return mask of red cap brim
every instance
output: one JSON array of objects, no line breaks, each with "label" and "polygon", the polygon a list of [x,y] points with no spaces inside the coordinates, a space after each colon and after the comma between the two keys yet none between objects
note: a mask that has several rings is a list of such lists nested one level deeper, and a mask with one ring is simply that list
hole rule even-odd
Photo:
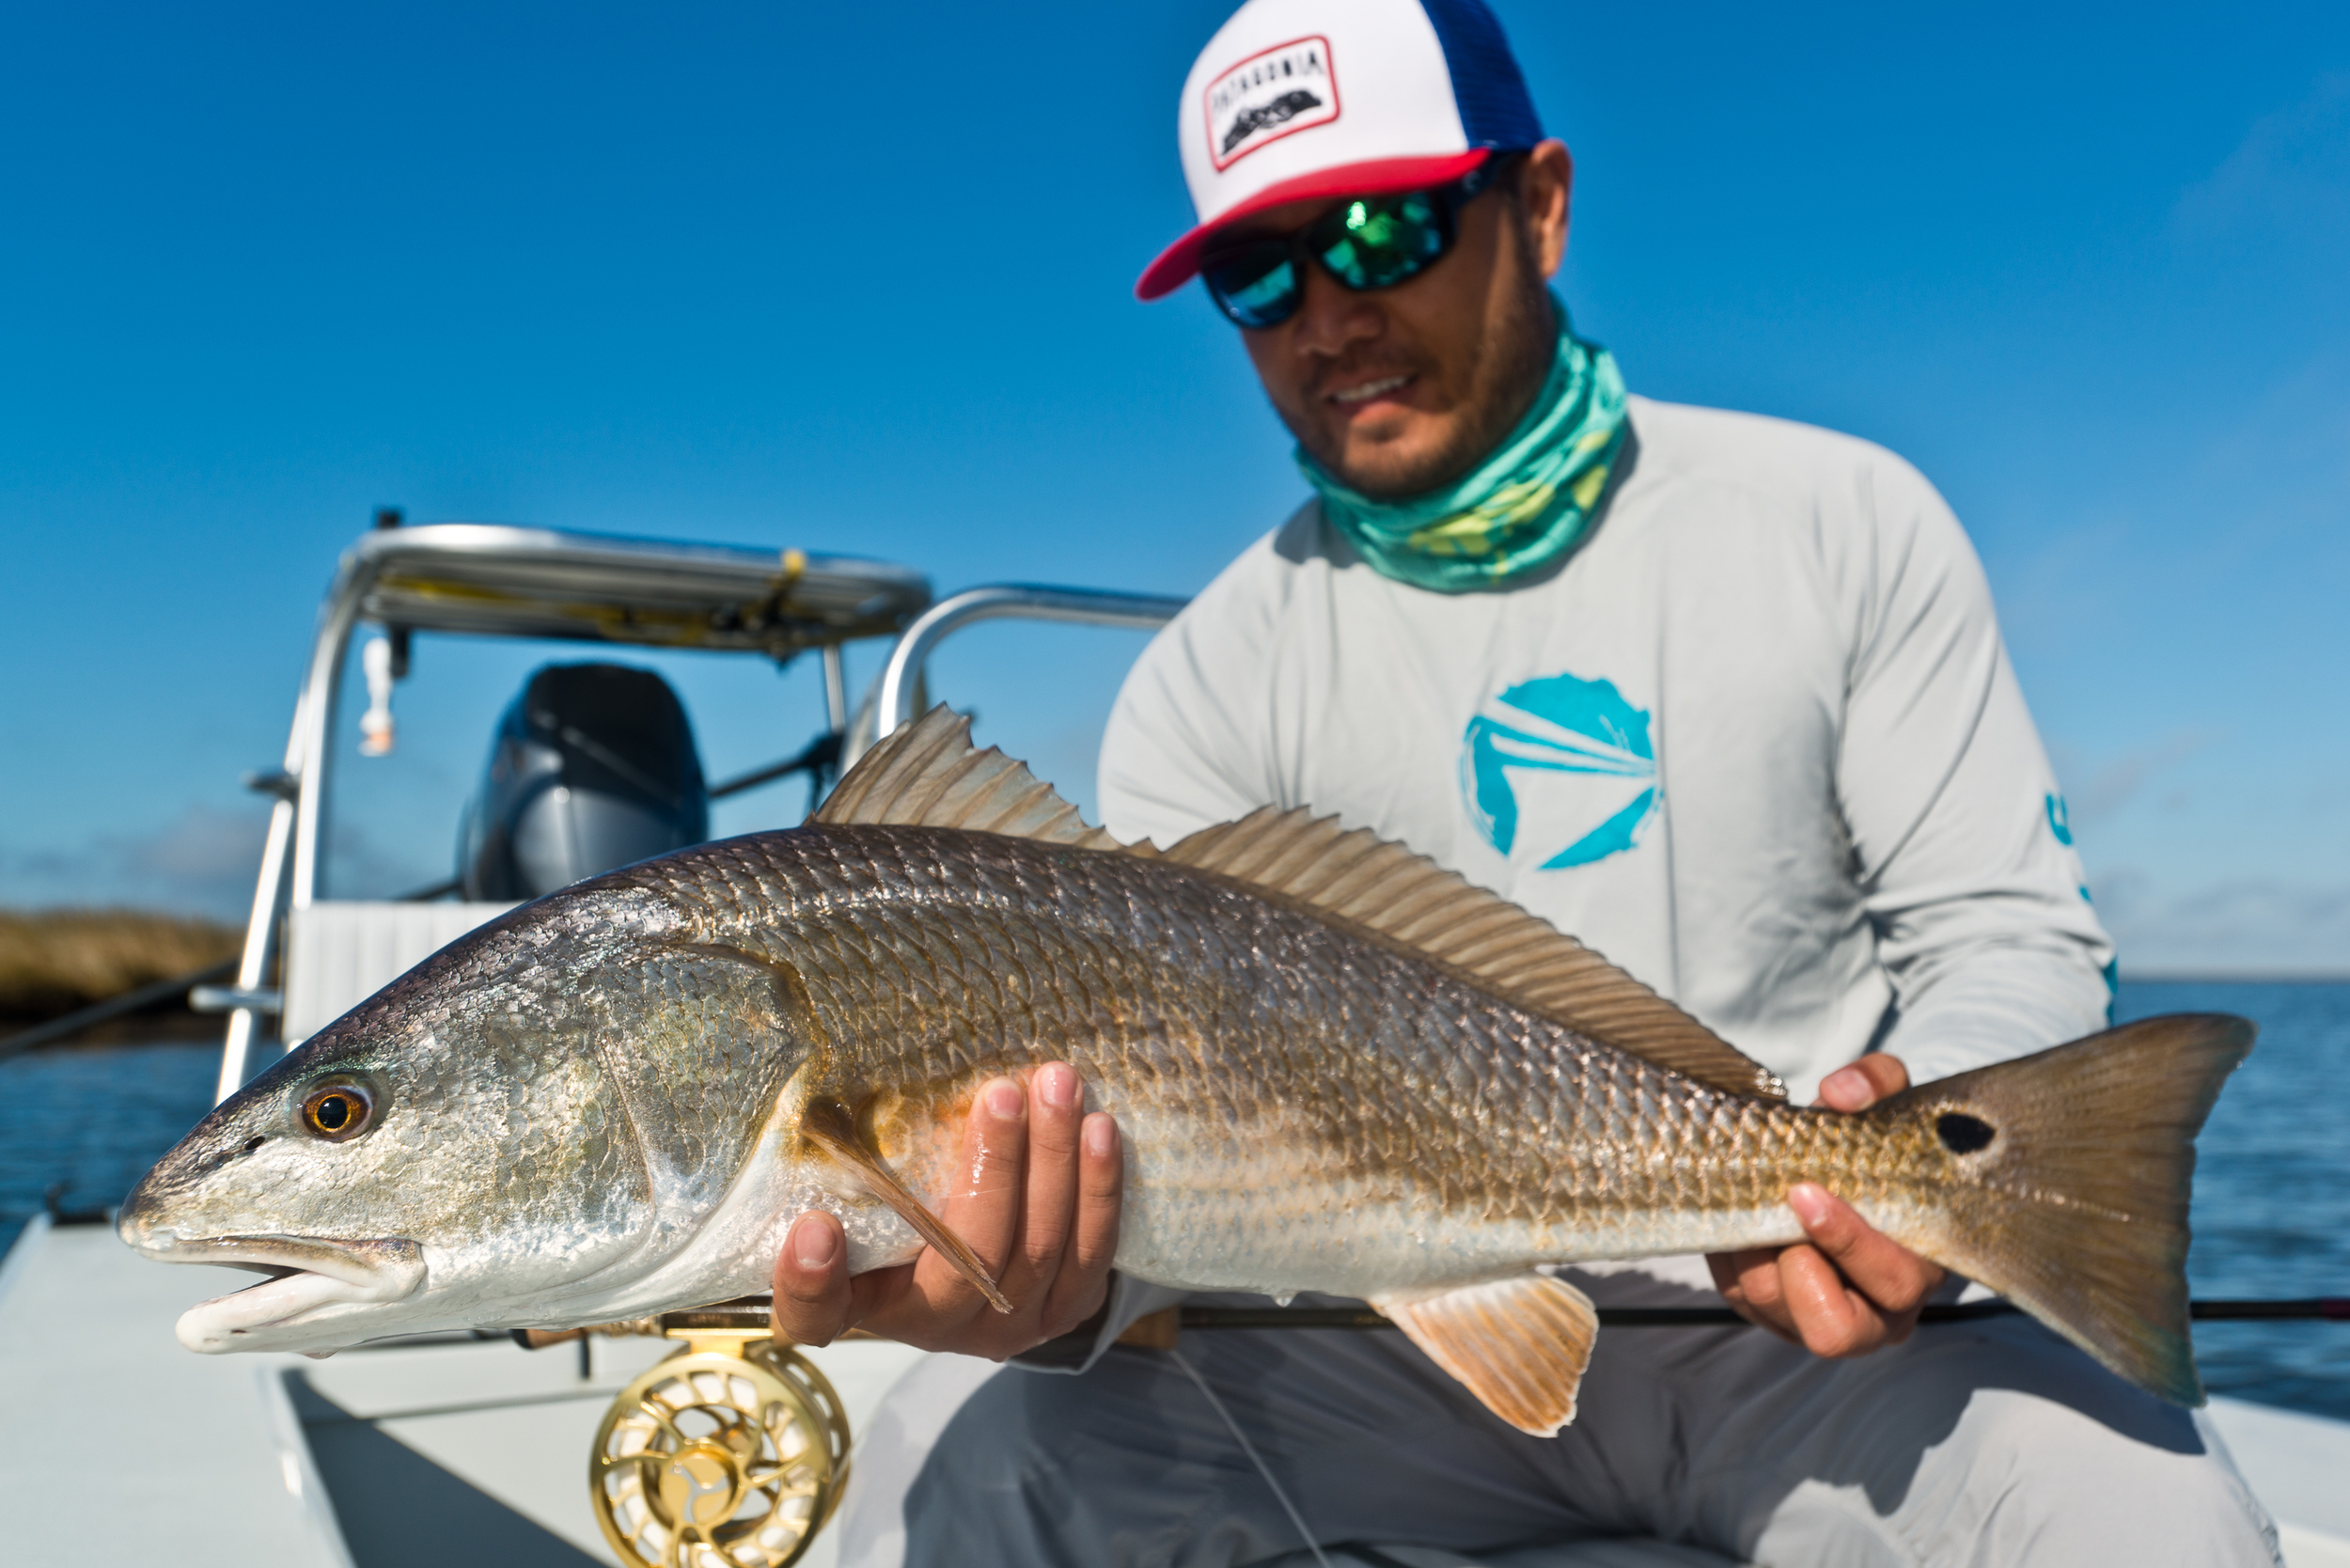
[{"label": "red cap brim", "polygon": [[1196,227],[1169,245],[1148,266],[1135,287],[1137,299],[1150,302],[1172,292],[1197,274],[1201,256],[1214,237],[1231,225],[1255,214],[1291,202],[1391,194],[1449,183],[1479,168],[1492,154],[1492,149],[1479,148],[1456,154],[1370,161],[1312,172],[1272,185],[1208,223]]}]

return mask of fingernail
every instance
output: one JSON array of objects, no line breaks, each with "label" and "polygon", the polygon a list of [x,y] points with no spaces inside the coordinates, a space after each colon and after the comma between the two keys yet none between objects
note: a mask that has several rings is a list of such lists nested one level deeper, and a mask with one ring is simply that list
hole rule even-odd
[{"label": "fingernail", "polygon": [[1073,1070],[1065,1064],[1056,1063],[1047,1066],[1039,1073],[1037,1082],[1040,1094],[1044,1103],[1055,1109],[1064,1110],[1074,1106],[1078,1097],[1078,1079]]},{"label": "fingernail", "polygon": [[1108,1158],[1115,1152],[1118,1134],[1115,1120],[1106,1114],[1097,1114],[1088,1119],[1083,1130],[1084,1152],[1089,1157],[1100,1159]]},{"label": "fingernail", "polygon": [[1787,1201],[1808,1231],[1826,1223],[1829,1213],[1829,1195],[1825,1188],[1813,1184],[1796,1184],[1788,1190]]},{"label": "fingernail", "polygon": [[999,1121],[1013,1121],[1020,1120],[1026,1108],[1026,1098],[1019,1085],[1008,1079],[999,1079],[987,1086],[983,1092],[983,1101],[990,1114]]},{"label": "fingernail", "polygon": [[810,1215],[796,1222],[791,1234],[791,1244],[794,1257],[802,1268],[813,1270],[829,1267],[837,1253],[838,1247],[833,1226]]}]

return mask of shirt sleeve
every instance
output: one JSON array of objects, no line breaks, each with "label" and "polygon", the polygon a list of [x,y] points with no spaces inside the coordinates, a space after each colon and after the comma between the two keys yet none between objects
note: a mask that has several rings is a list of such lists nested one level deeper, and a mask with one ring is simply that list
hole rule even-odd
[{"label": "shirt sleeve", "polygon": [[1853,625],[1838,781],[1842,815],[1853,839],[1854,870],[1895,996],[1895,1010],[1877,1046],[1901,1058],[1918,1082],[2030,1053],[2104,1027],[2110,1015],[2112,947],[2091,905],[2061,798],[2004,648],[1982,570],[1954,515],[1924,478],[1888,453],[1868,476],[1871,520],[1851,557],[1829,566]]}]

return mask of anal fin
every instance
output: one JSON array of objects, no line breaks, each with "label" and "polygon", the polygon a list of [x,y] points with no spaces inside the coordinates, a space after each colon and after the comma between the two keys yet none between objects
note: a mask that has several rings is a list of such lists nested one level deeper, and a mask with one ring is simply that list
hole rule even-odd
[{"label": "anal fin", "polygon": [[1574,1418],[1577,1392],[1597,1332],[1597,1314],[1590,1299],[1571,1284],[1548,1276],[1530,1274],[1432,1294],[1374,1297],[1371,1303],[1406,1334],[1413,1342],[1503,1420],[1530,1435],[1553,1436]]},{"label": "anal fin", "polygon": [[848,1110],[835,1102],[817,1099],[805,1107],[800,1121],[801,1134],[852,1171],[978,1291],[998,1313],[1014,1311],[971,1247],[907,1189],[877,1153],[866,1147]]}]

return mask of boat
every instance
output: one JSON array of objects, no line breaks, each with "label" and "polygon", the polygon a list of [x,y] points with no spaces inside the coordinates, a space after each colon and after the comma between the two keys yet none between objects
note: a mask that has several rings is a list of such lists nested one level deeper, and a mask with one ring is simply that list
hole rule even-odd
[{"label": "boat", "polygon": [[[474,524],[401,525],[392,516],[345,551],[321,605],[281,766],[249,778],[274,803],[243,950],[229,983],[196,988],[196,1004],[228,1015],[214,1100],[424,957],[530,895],[706,833],[707,800],[803,775],[817,788],[920,710],[925,663],[946,638],[972,623],[1007,618],[1130,628],[1158,627],[1183,607],[1179,598],[1026,584],[985,585],[935,600],[921,572],[885,563],[806,553]],[[207,1287],[189,1268],[157,1268],[121,1246],[102,1212],[38,1216],[0,1262],[0,1484],[12,1561],[137,1554],[192,1567],[381,1568],[429,1561],[462,1568],[830,1567],[838,1544],[825,1527],[855,1476],[856,1435],[921,1351],[853,1338],[824,1348],[775,1345],[755,1299],[568,1335],[434,1334],[384,1340],[320,1360],[282,1355],[194,1356],[176,1343],[170,1325]],[[502,722],[494,764],[468,812],[461,874],[403,900],[339,901],[320,896],[339,693],[355,639],[368,630],[363,747],[390,743],[392,696],[420,633],[822,661],[824,703],[815,740],[793,757],[713,785],[680,760],[666,687],[620,675],[535,677]],[[2350,1568],[2350,1424],[2226,1399],[2212,1402],[2213,1421],[2279,1525],[2290,1568]],[[1403,1542],[1377,1545],[1375,1558],[1412,1568],[1726,1568],[1728,1560],[1676,1544],[1622,1539],[1465,1557]],[[853,708],[845,683],[844,644],[888,639],[879,676]],[[618,712],[633,723],[598,733],[593,715]],[[1279,1560],[1281,1568],[1318,1568],[1310,1550]],[[217,1292],[250,1282],[222,1269]],[[1324,1563],[1363,1561],[1333,1546]]]}]

